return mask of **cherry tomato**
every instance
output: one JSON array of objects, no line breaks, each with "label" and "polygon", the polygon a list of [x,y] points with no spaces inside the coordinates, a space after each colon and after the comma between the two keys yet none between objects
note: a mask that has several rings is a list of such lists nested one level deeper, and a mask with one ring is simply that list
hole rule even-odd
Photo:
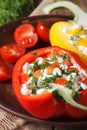
[{"label": "cherry tomato", "polygon": [[38,40],[38,36],[35,29],[33,25],[29,24],[23,24],[19,26],[15,29],[14,36],[15,39],[18,44],[26,48],[30,48],[34,46],[34,44],[35,46]]},{"label": "cherry tomato", "polygon": [[47,27],[44,23],[40,22],[39,21],[36,27],[39,38],[43,41],[47,43],[49,43],[50,42],[49,37],[49,27]]},{"label": "cherry tomato", "polygon": [[10,79],[11,79],[12,75],[12,72],[13,70],[11,66],[1,61],[0,62],[0,81],[6,81]]},{"label": "cherry tomato", "polygon": [[2,59],[3,59],[8,62],[11,63],[15,63],[25,52],[25,48],[22,48],[24,47],[17,45],[19,44],[9,44],[2,46],[0,49],[0,51]]}]

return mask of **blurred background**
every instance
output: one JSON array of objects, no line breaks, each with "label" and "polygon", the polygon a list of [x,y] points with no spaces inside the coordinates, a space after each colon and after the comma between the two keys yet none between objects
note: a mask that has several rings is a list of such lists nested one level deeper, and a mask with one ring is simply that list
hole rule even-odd
[{"label": "blurred background", "polygon": [[0,26],[1,26],[13,20],[15,20],[29,15],[38,5],[42,0],[0,0]]}]

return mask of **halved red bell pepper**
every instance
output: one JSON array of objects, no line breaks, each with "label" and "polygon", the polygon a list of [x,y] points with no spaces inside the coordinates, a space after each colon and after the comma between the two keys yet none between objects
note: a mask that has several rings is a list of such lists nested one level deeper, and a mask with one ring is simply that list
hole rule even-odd
[{"label": "halved red bell pepper", "polygon": [[[76,98],[76,100],[73,99],[73,93],[77,93],[73,91],[73,90],[66,87],[59,87],[56,83],[56,87],[58,87],[57,92],[57,94],[63,99],[57,98],[55,97],[53,93],[49,91],[45,91],[39,94],[33,94],[35,95],[27,94],[23,95],[21,92],[21,86],[22,82],[21,81],[21,77],[22,73],[23,65],[27,62],[31,64],[32,63],[39,57],[45,57],[45,58],[49,56],[50,55],[56,55],[67,54],[70,56],[71,60],[75,66],[77,66],[78,71],[80,71],[85,75],[83,76],[84,80],[86,80],[87,74],[87,65],[84,64],[81,60],[79,56],[73,52],[59,48],[60,47],[45,47],[47,48],[43,48],[32,51],[28,53],[18,60],[15,66],[14,67],[13,76],[12,78],[13,88],[17,97],[17,98],[22,106],[23,106],[23,108],[36,117],[44,119],[52,118],[62,116],[68,115],[66,116],[76,118],[81,118],[87,116],[87,101],[84,99],[87,97],[87,93],[84,94],[85,91],[87,91],[87,90],[81,90],[79,92],[80,97]],[[61,84],[60,82],[64,80],[63,84],[67,83],[65,79],[66,78],[61,78],[60,77],[61,81],[57,80],[56,82],[60,84]],[[74,108],[73,113],[74,114],[74,112],[74,111],[79,110],[79,112],[75,113],[76,116],[71,116],[73,115],[69,113],[72,113],[71,108]],[[55,66],[59,66],[60,65],[56,62]],[[24,76],[24,81],[26,81],[25,77],[27,77],[28,76]],[[82,113],[80,117],[80,112]],[[71,65],[73,64],[69,64],[69,66]],[[69,95],[69,97],[66,96]],[[84,101],[85,103],[85,104],[83,103]],[[67,63],[66,61],[65,63]],[[79,104],[80,103],[82,104]]]}]

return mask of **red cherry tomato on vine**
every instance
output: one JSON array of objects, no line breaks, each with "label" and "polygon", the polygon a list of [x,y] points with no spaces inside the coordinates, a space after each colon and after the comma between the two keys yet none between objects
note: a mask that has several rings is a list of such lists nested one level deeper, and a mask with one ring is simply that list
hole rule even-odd
[{"label": "red cherry tomato on vine", "polygon": [[0,49],[0,51],[2,59],[10,63],[15,63],[25,52],[25,48],[21,46],[20,46],[17,44],[9,44],[2,46]]},{"label": "red cherry tomato on vine", "polygon": [[30,48],[34,46],[34,44],[35,46],[38,40],[38,36],[35,29],[33,25],[29,24],[23,24],[19,26],[15,29],[14,36],[15,39],[18,44],[26,48]]},{"label": "red cherry tomato on vine", "polygon": [[11,79],[12,75],[12,72],[13,70],[11,66],[1,61],[0,62],[0,81],[6,81],[10,79]]},{"label": "red cherry tomato on vine", "polygon": [[41,22],[38,22],[37,26],[36,27],[39,38],[43,41],[47,43],[49,43],[50,42],[49,37],[49,27],[45,24]]}]

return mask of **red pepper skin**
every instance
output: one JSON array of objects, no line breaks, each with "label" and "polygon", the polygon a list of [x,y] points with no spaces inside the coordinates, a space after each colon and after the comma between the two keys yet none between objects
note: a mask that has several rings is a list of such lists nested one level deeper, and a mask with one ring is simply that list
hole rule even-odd
[{"label": "red pepper skin", "polygon": [[[78,55],[70,51],[65,50],[58,47],[48,47],[44,48],[38,49],[34,51],[32,51],[30,52],[20,58],[17,62],[14,67],[12,80],[13,88],[17,97],[17,98],[22,106],[23,106],[24,109],[28,111],[28,112],[36,117],[43,119],[53,118],[55,117],[64,116],[66,112],[67,114],[69,110],[65,103],[60,100],[59,100],[55,98],[54,97],[50,92],[45,92],[41,94],[31,96],[29,95],[22,95],[20,90],[21,88],[20,74],[22,71],[22,66],[27,62],[31,63],[38,57],[44,57],[49,55],[53,53],[54,54],[62,54],[66,52],[69,53],[74,60],[75,63],[79,65],[79,71],[81,71],[83,69],[87,71],[87,65],[84,64],[81,60]],[[81,117],[84,117],[84,115],[83,113]],[[70,111],[71,109],[72,108],[73,108],[71,105]],[[70,117],[68,113],[67,115]],[[81,112],[84,113],[84,111]],[[74,115],[73,118],[75,118]],[[75,114],[79,114],[77,113],[76,113]],[[74,111],[72,112],[74,113]],[[82,99],[83,101],[83,98]],[[81,102],[82,104],[82,101]],[[79,117],[80,119],[80,116]]]},{"label": "red pepper skin", "polygon": [[52,95],[51,93],[46,93],[48,92],[41,94],[31,97],[28,95],[29,96],[25,96],[25,98],[21,97],[22,98],[18,97],[19,99],[19,101],[25,109],[26,110],[33,115],[39,118],[46,119],[51,118],[56,116],[57,117],[61,116],[62,114],[63,116],[64,108],[64,103],[60,102],[62,101],[55,100],[55,99]]},{"label": "red pepper skin", "polygon": [[[79,119],[80,118],[87,117],[87,111],[84,111],[76,108],[68,104],[66,104],[66,110],[67,114],[69,117]],[[81,90],[80,96],[76,101],[80,104],[85,105],[83,106],[87,106],[87,89],[82,91]]]}]

